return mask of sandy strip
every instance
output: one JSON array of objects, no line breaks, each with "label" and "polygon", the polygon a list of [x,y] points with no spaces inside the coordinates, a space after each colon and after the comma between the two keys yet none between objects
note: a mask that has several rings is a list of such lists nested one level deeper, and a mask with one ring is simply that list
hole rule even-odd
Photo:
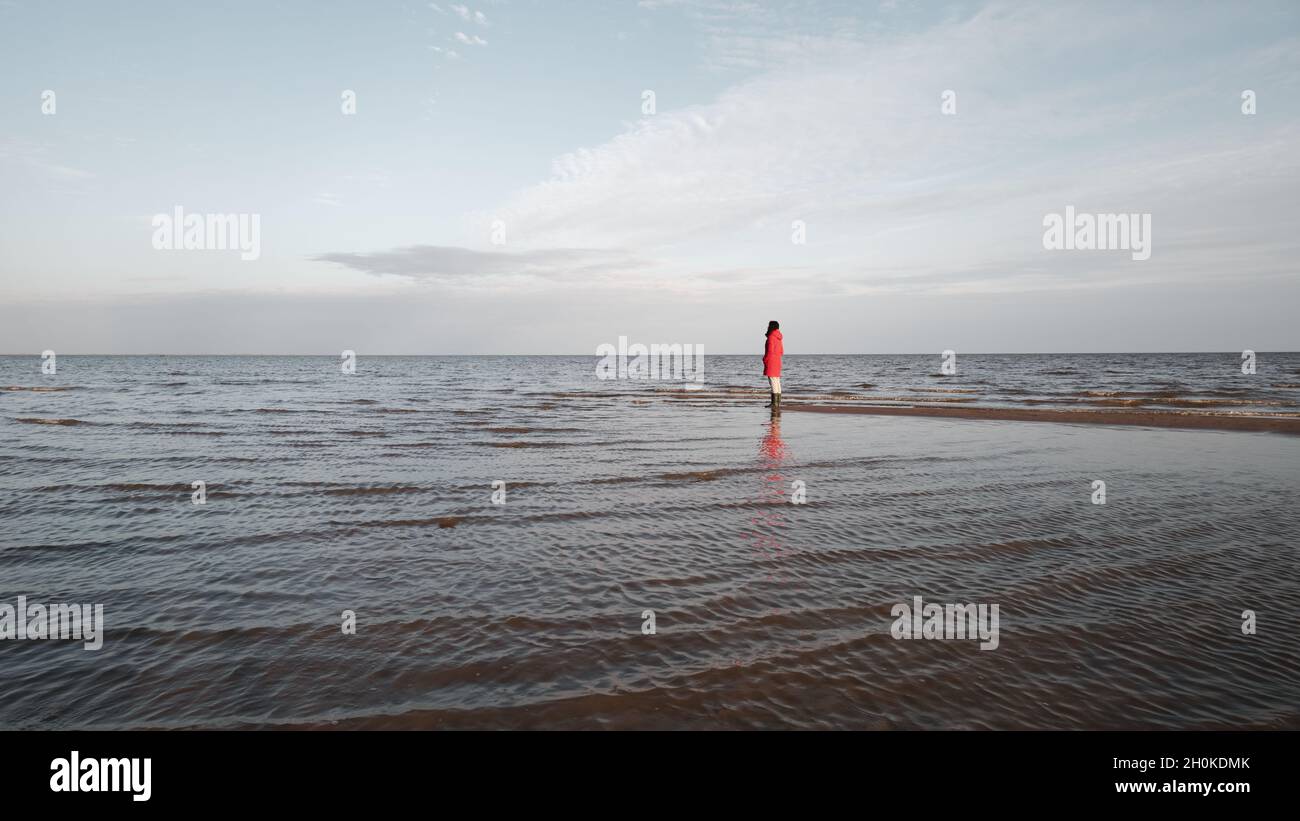
[{"label": "sandy strip", "polygon": [[1161,411],[1067,410],[956,406],[952,407],[912,406],[853,406],[789,403],[782,406],[781,411],[908,416],[994,420],[1092,424],[1244,431],[1265,431],[1300,434],[1300,415],[1282,416],[1235,414],[1193,414]]}]

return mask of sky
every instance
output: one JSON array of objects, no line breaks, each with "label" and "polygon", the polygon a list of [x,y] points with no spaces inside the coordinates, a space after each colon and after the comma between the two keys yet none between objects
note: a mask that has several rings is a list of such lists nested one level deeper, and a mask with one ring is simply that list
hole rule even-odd
[{"label": "sky", "polygon": [[[787,353],[866,353],[1300,350],[1300,157],[1300,3],[1257,0],[1248,3],[768,2],[713,0],[426,2],[0,2],[0,353],[357,354],[592,354],[602,342],[693,343],[712,353],[760,352],[768,319],[781,321]],[[1080,213],[1150,215],[1150,252],[1044,248],[1044,219],[1069,207]],[[182,213],[256,216],[260,236],[255,260],[235,249],[157,249],[155,215]]]}]

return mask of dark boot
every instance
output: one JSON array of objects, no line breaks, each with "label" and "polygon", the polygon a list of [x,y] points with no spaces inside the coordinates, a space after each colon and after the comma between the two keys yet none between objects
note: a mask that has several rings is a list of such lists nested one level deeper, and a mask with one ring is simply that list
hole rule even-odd
[{"label": "dark boot", "polygon": [[781,409],[781,393],[774,393],[771,407],[774,414],[779,414]]},{"label": "dark boot", "polygon": [[774,393],[770,393],[770,402],[764,407],[775,408],[776,406],[778,394]]}]

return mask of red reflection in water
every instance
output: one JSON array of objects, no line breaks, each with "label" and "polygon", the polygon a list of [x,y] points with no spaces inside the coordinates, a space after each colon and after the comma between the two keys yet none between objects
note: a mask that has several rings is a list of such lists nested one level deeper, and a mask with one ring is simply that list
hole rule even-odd
[{"label": "red reflection in water", "polygon": [[[781,562],[787,551],[785,530],[788,526],[786,506],[789,502],[790,482],[781,468],[790,457],[789,448],[781,437],[781,423],[778,416],[765,423],[764,434],[759,444],[759,462],[767,469],[763,472],[761,482],[754,490],[754,500],[760,506],[751,517],[745,537],[753,545],[755,561],[768,568],[766,575],[767,582],[782,583],[787,581]],[[772,616],[782,612],[769,606],[763,615]],[[735,659],[732,664],[739,665],[742,661]]]},{"label": "red reflection in water", "polygon": [[[784,505],[788,502],[786,478],[781,469],[789,454],[789,449],[781,437],[780,420],[777,416],[766,423],[766,430],[760,444],[760,459],[768,469],[757,499],[768,507],[761,508],[751,520],[755,530],[754,537],[757,547],[765,557],[779,563],[785,551],[783,532],[787,524]],[[767,576],[773,582],[782,573],[778,564]]]}]

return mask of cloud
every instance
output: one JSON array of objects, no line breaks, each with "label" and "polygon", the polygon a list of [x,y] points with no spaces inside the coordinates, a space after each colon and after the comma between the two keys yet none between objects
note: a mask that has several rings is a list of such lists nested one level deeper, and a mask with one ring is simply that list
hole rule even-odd
[{"label": "cloud", "polygon": [[593,282],[603,279],[614,280],[624,272],[645,267],[648,263],[618,249],[557,248],[515,251],[486,251],[454,246],[418,245],[371,253],[340,252],[324,254],[311,259],[339,264],[367,274],[379,276],[387,275],[452,284],[473,285],[490,284],[501,279]]},{"label": "cloud", "polygon": [[476,35],[466,35],[465,33],[457,31],[454,36],[457,41],[468,45],[475,45],[484,46],[488,45],[487,41]]},{"label": "cloud", "polygon": [[64,180],[82,180],[91,178],[95,176],[93,173],[80,169],[68,166],[57,164],[42,164],[41,167],[53,177]]},{"label": "cloud", "polygon": [[486,17],[481,11],[471,11],[467,6],[454,4],[450,6],[454,12],[464,20],[468,22],[474,22],[480,25],[489,25]]},{"label": "cloud", "polygon": [[[1294,51],[1200,56],[1192,46],[1223,23],[1213,10],[1181,15],[1177,21],[1150,9],[1122,19],[1097,14],[1087,5],[1027,7],[994,4],[966,17],[886,40],[878,37],[769,31],[750,43],[754,60],[768,68],[708,103],[675,108],[667,94],[658,94],[659,113],[632,124],[612,140],[556,157],[549,178],[519,191],[490,211],[507,217],[514,238],[534,247],[620,247],[657,258],[660,274],[691,282],[701,271],[746,272],[765,266],[790,278],[859,288],[1029,289],[1217,277],[1249,260],[1248,275],[1272,276],[1300,251],[1288,227],[1300,214],[1292,193],[1300,183],[1294,118],[1246,123],[1220,77],[1250,60],[1250,75],[1283,84],[1300,66]],[[1156,238],[1152,261],[1123,267],[1102,255],[1044,254],[1041,217],[1070,204],[1091,212],[1153,213]],[[1153,47],[1178,56],[1154,69],[1143,56]],[[941,91],[956,89],[957,115],[941,114]],[[792,221],[808,225],[808,245],[791,246]],[[1217,245],[1191,252],[1191,242],[1211,233]],[[738,33],[718,53],[738,54]],[[1260,244],[1265,237],[1285,237],[1280,247]],[[943,280],[908,273],[946,271]],[[750,281],[730,273],[711,282]],[[722,11],[710,30],[722,33]]]},{"label": "cloud", "polygon": [[81,181],[93,179],[97,175],[92,172],[55,161],[50,158],[50,152],[45,146],[33,141],[13,138],[0,138],[0,162],[10,161],[37,171],[45,178],[63,182]]}]

